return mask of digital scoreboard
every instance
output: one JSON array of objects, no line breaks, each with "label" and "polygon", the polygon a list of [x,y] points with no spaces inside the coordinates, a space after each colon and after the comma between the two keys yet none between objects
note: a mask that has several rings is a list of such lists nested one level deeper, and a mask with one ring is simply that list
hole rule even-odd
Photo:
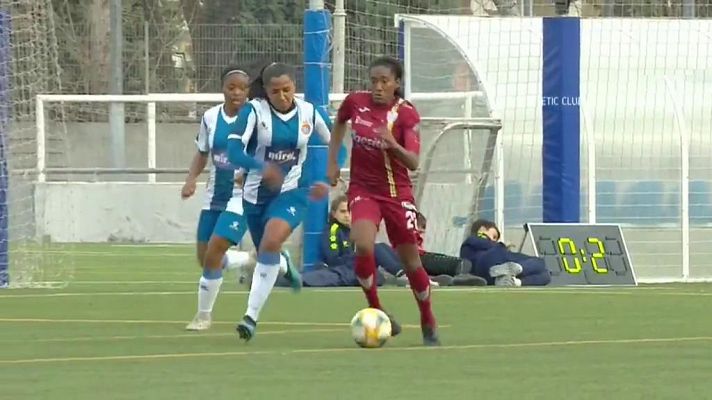
[{"label": "digital scoreboard", "polygon": [[524,225],[525,237],[530,239],[536,256],[543,258],[547,267],[551,273],[552,278],[551,285],[637,285],[635,274],[630,259],[620,225],[614,224],[539,223],[529,223]]}]

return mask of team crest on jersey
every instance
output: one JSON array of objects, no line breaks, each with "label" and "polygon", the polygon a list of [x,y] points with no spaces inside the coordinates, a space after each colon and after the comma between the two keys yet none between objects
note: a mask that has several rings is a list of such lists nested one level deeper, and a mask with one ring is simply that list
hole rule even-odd
[{"label": "team crest on jersey", "polygon": [[306,121],[304,121],[301,126],[301,133],[304,135],[309,135],[309,132],[310,134],[312,128],[310,124]]}]

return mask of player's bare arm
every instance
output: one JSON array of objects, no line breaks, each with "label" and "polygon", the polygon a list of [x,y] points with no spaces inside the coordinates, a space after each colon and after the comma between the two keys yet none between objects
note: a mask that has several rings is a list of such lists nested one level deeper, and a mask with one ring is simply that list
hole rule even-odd
[{"label": "player's bare arm", "polygon": [[338,165],[338,156],[346,131],[346,122],[340,122],[337,120],[334,125],[331,135],[331,139],[329,143],[328,163],[327,176],[329,182],[332,186],[336,186],[340,177],[340,169]]},{"label": "player's bare arm", "polygon": [[190,197],[195,193],[198,178],[205,168],[208,160],[208,153],[204,153],[200,151],[197,151],[192,159],[188,174],[186,177],[185,182],[181,190],[181,196],[184,200]]}]

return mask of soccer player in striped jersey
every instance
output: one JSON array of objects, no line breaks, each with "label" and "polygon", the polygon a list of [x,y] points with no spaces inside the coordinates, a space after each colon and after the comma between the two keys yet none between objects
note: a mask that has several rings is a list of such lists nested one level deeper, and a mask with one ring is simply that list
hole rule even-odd
[{"label": "soccer player in striped jersey", "polygon": [[[196,142],[198,150],[193,159],[188,176],[180,194],[185,199],[195,194],[197,178],[211,158],[210,176],[206,186],[205,202],[199,218],[197,233],[197,258],[204,271],[199,281],[198,296],[198,310],[193,320],[187,325],[186,329],[199,331],[209,329],[212,320],[211,313],[222,283],[222,271],[244,266],[250,262],[250,254],[228,249],[241,241],[248,228],[243,215],[241,181],[245,172],[237,169],[229,163],[227,154],[228,148],[228,136],[235,128],[239,111],[246,102],[249,85],[249,75],[238,67],[232,66],[225,69],[221,76],[224,102],[207,110],[203,116]],[[279,261],[282,272],[288,269],[287,261],[283,255]]]},{"label": "soccer player in striped jersey", "polygon": [[307,143],[315,131],[326,144],[330,138],[330,120],[324,111],[305,101],[295,98],[296,89],[293,69],[285,64],[273,63],[264,68],[250,86],[250,102],[240,111],[236,132],[229,136],[229,162],[247,170],[243,194],[245,213],[251,236],[257,249],[257,264],[254,272],[245,316],[238,324],[236,329],[242,339],[249,340],[254,336],[259,315],[277,279],[280,250],[287,239],[302,221],[307,207],[308,198],[321,199],[329,194],[325,176],[312,178],[302,167],[307,155]]},{"label": "soccer player in striped jersey", "polygon": [[[352,215],[352,236],[356,249],[355,272],[369,303],[370,307],[381,309],[375,278],[376,268],[374,248],[378,227],[384,219],[390,241],[395,247],[404,265],[409,282],[420,310],[424,345],[439,345],[435,318],[431,309],[430,278],[422,266],[417,245],[417,215],[409,172],[418,169],[420,142],[418,128],[420,117],[414,106],[402,98],[401,87],[403,68],[398,60],[385,56],[374,61],[369,68],[371,83],[371,92],[357,92],[349,94],[341,105],[338,112],[329,149],[328,177],[332,185],[336,185],[340,172],[337,161],[338,151],[344,137],[347,121],[351,121],[353,145],[348,193]],[[394,336],[400,332],[400,326],[391,318]]]}]

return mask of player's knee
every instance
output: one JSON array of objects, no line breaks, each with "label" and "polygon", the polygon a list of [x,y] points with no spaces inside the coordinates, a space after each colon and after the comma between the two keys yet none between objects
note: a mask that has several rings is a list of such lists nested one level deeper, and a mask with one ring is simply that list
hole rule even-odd
[{"label": "player's knee", "polygon": [[205,256],[207,248],[207,244],[199,244],[196,252],[197,262],[198,260],[198,265],[202,268],[204,264]]},{"label": "player's knee", "polygon": [[220,268],[222,265],[222,261],[224,256],[226,252],[230,247],[230,243],[226,240],[222,238],[217,236],[212,236],[208,244],[207,249],[203,257],[203,263],[204,267],[213,268]]},{"label": "player's knee", "polygon": [[364,255],[373,254],[375,245],[374,241],[362,240],[354,240],[354,246],[356,255]]},{"label": "player's knee", "polygon": [[281,249],[283,243],[279,240],[273,239],[275,238],[270,238],[264,237],[260,243],[260,252],[279,253]]},{"label": "player's knee", "polygon": [[422,264],[417,246],[414,244],[401,244],[397,246],[397,252],[404,266],[404,269],[409,272],[412,272],[423,266]]},{"label": "player's knee", "polygon": [[373,253],[375,244],[375,239],[377,231],[377,227],[372,222],[363,220],[355,223],[351,231],[351,239],[354,244],[355,253],[359,255],[364,255]]}]

